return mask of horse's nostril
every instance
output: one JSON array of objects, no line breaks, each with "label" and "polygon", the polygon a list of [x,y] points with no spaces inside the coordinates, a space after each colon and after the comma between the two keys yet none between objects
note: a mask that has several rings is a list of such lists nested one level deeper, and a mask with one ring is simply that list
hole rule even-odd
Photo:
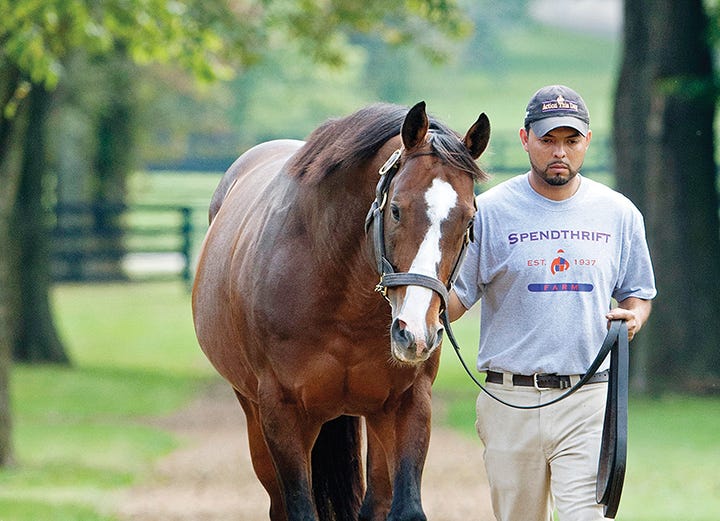
[{"label": "horse's nostril", "polygon": [[409,332],[406,328],[406,323],[403,321],[396,318],[393,321],[391,327],[391,335],[393,340],[400,345],[406,348],[410,347],[414,342],[414,338],[413,334]]}]

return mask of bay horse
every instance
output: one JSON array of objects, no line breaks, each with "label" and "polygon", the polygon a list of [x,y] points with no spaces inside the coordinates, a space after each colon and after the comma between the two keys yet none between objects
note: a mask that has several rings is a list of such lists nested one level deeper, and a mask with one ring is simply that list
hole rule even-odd
[{"label": "bay horse", "polygon": [[[386,104],[372,105],[344,118],[329,120],[312,132],[307,141],[279,140],[259,144],[238,158],[223,176],[210,203],[210,225],[199,258],[192,299],[195,328],[199,344],[211,363],[233,388],[246,416],[253,469],[270,497],[271,520],[424,520],[420,494],[421,477],[430,437],[431,385],[437,373],[443,329],[439,317],[474,211],[474,181],[486,178],[475,162],[486,147],[490,131],[488,118],[482,113],[463,138],[426,114],[424,101],[410,108]],[[383,288],[389,305],[375,289],[380,274],[388,279]],[[366,438],[367,460],[364,466],[361,449]]]}]

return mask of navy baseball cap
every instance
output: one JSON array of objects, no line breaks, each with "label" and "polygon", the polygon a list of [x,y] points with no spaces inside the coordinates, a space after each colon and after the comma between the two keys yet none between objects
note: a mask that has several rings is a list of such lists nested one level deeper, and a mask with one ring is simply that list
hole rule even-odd
[{"label": "navy baseball cap", "polygon": [[589,113],[584,101],[580,95],[569,87],[562,85],[552,85],[541,88],[533,95],[527,106],[525,117],[524,126],[533,130],[536,136],[541,137],[557,127],[572,127],[586,137],[589,129]]}]

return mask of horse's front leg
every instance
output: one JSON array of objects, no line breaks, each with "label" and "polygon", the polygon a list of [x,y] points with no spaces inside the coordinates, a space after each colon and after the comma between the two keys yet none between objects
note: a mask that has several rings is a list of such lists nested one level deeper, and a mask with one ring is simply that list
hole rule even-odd
[{"label": "horse's front leg", "polygon": [[367,488],[364,500],[359,515],[359,521],[385,521],[391,506],[392,496],[392,485],[390,479],[388,461],[383,444],[370,424],[367,424]]},{"label": "horse's front leg", "polygon": [[391,506],[387,521],[427,521],[421,503],[421,482],[423,469],[429,445],[431,421],[431,405],[430,382],[421,381],[412,386],[402,397],[397,408],[393,411],[370,420],[371,425],[385,449],[393,491]]},{"label": "horse's front leg", "polygon": [[247,426],[249,445],[253,467],[258,478],[268,493],[271,502],[270,511],[270,518],[274,521],[286,521],[284,502],[271,456],[261,426],[258,406],[237,391],[234,391],[245,413]]},{"label": "horse's front leg", "polygon": [[263,434],[275,468],[284,503],[287,521],[316,521],[318,517],[313,498],[310,465],[310,456],[312,447],[318,435],[321,424],[316,422],[310,422],[294,403],[275,397],[260,401],[260,417]]}]

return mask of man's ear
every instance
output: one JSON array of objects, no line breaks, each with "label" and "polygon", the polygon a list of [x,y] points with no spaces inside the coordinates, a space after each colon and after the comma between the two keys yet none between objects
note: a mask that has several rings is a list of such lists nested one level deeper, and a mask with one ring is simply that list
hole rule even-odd
[{"label": "man's ear", "polygon": [[519,131],[519,135],[521,142],[522,145],[525,151],[528,151],[528,141],[529,137],[528,132],[523,126]]}]

